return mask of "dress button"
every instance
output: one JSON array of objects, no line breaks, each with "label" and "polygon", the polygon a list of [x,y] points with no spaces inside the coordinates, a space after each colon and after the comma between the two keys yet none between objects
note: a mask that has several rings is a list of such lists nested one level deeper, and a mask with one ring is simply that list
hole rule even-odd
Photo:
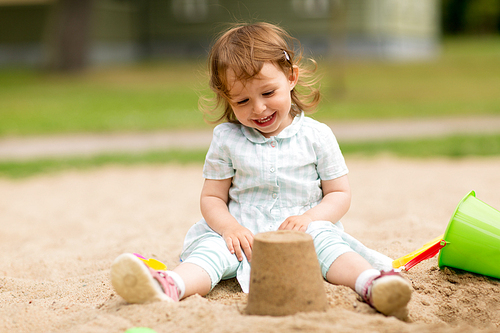
[{"label": "dress button", "polygon": [[272,146],[270,147],[274,147],[272,148],[276,147],[276,141],[271,141],[270,145]]},{"label": "dress button", "polygon": [[273,193],[272,196],[274,199],[277,198],[277,193]]},{"label": "dress button", "polygon": [[273,167],[271,167],[270,170],[271,173],[274,173],[275,172],[275,168]]}]

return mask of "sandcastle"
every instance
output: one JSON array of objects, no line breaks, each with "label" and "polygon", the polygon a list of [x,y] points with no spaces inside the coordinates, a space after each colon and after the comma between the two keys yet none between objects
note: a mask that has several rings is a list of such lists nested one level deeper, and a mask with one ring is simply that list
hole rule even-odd
[{"label": "sandcastle", "polygon": [[290,315],[298,312],[325,311],[327,307],[327,302],[323,279],[315,251],[312,237],[305,233],[297,231],[275,231],[258,234],[254,237],[252,266],[250,280],[250,288],[246,313],[252,315],[264,315],[279,316]]}]

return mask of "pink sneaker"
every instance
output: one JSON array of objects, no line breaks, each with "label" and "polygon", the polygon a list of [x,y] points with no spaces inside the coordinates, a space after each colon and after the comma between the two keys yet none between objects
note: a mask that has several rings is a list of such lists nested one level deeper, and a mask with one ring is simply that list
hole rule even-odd
[{"label": "pink sneaker", "polygon": [[393,270],[386,272],[382,271],[380,275],[373,278],[368,281],[364,289],[363,296],[364,301],[381,313],[387,316],[393,316],[402,320],[406,318],[408,314],[407,305],[411,298],[412,290],[409,282],[405,279],[397,272]]},{"label": "pink sneaker", "polygon": [[141,303],[157,301],[164,301],[177,302],[179,298],[178,290],[171,277],[170,277],[162,271],[156,271],[149,267],[133,254],[125,253],[116,258],[111,267],[111,283],[116,292],[129,303]]}]

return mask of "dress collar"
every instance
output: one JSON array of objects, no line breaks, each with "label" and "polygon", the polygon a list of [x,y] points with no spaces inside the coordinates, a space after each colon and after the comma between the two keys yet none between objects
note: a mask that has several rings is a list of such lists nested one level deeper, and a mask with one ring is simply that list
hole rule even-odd
[{"label": "dress collar", "polygon": [[273,136],[269,138],[267,138],[261,133],[257,130],[253,128],[247,127],[241,124],[241,130],[247,139],[254,143],[261,144],[276,139],[282,139],[289,138],[295,135],[299,131],[303,121],[304,116],[304,112],[300,112],[302,113],[293,119],[292,123],[280,132],[277,136]]}]

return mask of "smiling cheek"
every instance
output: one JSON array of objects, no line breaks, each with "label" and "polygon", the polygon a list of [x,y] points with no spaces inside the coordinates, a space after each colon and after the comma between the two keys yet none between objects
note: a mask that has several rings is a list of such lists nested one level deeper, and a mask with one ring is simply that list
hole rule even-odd
[{"label": "smiling cheek", "polygon": [[251,114],[252,113],[243,108],[238,108],[232,107],[233,112],[237,119],[241,124],[249,126],[248,125],[249,121],[248,119]]},{"label": "smiling cheek", "polygon": [[285,95],[277,99],[276,99],[272,105],[274,111],[275,110],[279,110],[283,113],[288,113],[291,107],[291,97],[286,95]]}]

